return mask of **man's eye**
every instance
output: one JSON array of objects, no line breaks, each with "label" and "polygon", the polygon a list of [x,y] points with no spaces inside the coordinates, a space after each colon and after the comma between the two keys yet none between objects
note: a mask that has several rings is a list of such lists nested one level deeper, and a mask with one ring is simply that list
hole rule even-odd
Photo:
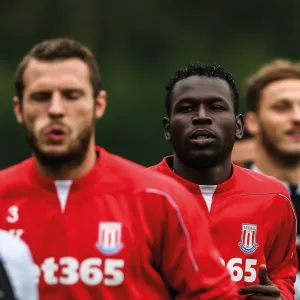
[{"label": "man's eye", "polygon": [[65,92],[64,93],[64,97],[68,99],[75,100],[73,99],[78,99],[81,95],[82,94],[76,91],[67,91]]},{"label": "man's eye", "polygon": [[287,105],[276,105],[278,106],[274,106],[274,110],[279,111],[285,111],[289,109],[289,106]]},{"label": "man's eye", "polygon": [[223,106],[219,105],[213,105],[212,104],[211,109],[216,110],[225,110],[225,108]]},{"label": "man's eye", "polygon": [[43,92],[39,92],[41,93],[36,93],[32,94],[31,98],[36,101],[45,101],[51,98],[51,93]]},{"label": "man's eye", "polygon": [[193,110],[194,109],[190,106],[185,106],[187,107],[183,107],[179,108],[179,111],[182,112],[189,112]]}]

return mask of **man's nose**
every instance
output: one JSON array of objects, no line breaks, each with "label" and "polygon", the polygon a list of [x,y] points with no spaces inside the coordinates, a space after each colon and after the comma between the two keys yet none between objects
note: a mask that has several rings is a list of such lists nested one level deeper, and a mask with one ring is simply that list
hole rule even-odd
[{"label": "man's nose", "polygon": [[208,114],[205,108],[206,107],[200,107],[198,111],[197,110],[197,114],[193,117],[192,122],[193,125],[204,124],[210,124],[212,123],[212,119],[211,118]]},{"label": "man's nose", "polygon": [[300,102],[299,105],[295,106],[292,112],[292,121],[295,123],[300,124]]},{"label": "man's nose", "polygon": [[61,117],[64,115],[65,111],[63,103],[63,99],[60,93],[56,92],[55,93],[54,92],[50,101],[50,104],[48,112],[51,117]]}]

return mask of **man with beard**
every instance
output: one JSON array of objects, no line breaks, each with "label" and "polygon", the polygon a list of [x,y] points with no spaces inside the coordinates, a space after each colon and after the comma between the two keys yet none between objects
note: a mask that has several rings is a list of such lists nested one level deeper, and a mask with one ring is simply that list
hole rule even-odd
[{"label": "man with beard", "polygon": [[[297,262],[296,251],[294,242],[296,237],[296,219],[292,204],[286,189],[281,183],[276,180],[232,164],[231,159],[232,151],[235,140],[241,138],[243,134],[243,118],[239,113],[239,95],[231,74],[218,65],[191,64],[185,69],[179,70],[170,79],[166,87],[166,116],[164,120],[165,139],[172,144],[174,154],[165,158],[157,165],[150,168],[176,179],[194,193],[200,206],[206,210],[213,238],[221,254],[221,259],[232,274],[232,280],[236,282],[240,290],[241,299],[248,295],[247,299],[294,299],[294,284],[297,268]],[[198,221],[194,226],[200,226]]]},{"label": "man with beard", "polygon": [[[290,195],[296,209],[298,217],[300,212],[300,64],[295,64],[289,61],[283,60],[276,60],[264,66],[247,81],[246,98],[248,109],[246,116],[246,125],[247,129],[254,137],[255,154],[252,163],[250,163],[249,168],[257,172],[275,177],[285,184],[290,191]],[[297,299],[300,299],[300,277],[296,283]],[[297,240],[298,256],[300,247],[299,236]],[[300,231],[299,222],[298,224],[298,235]]]},{"label": "man with beard", "polygon": [[[95,146],[95,119],[102,118],[106,105],[106,93],[100,87],[100,76],[95,58],[89,49],[71,39],[55,39],[41,42],[31,49],[21,62],[16,75],[16,96],[13,101],[17,121],[24,127],[33,157],[0,172],[0,228],[12,231],[27,242],[32,252],[39,283],[40,300],[140,299],[169,299],[172,292],[181,299],[237,299],[237,293],[226,268],[220,263],[218,251],[213,245],[205,215],[198,206],[193,196],[175,181],[148,171],[143,167],[109,153],[102,148]],[[192,226],[199,217],[201,224],[196,232]]]}]

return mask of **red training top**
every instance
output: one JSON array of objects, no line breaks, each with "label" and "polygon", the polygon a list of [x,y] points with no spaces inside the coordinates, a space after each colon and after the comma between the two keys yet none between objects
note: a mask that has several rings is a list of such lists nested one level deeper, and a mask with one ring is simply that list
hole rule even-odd
[{"label": "red training top", "polygon": [[98,160],[95,166],[87,175],[72,181],[53,181],[38,172],[33,157],[27,160],[0,172],[0,227],[22,238],[30,246],[36,266],[41,300],[150,299],[171,299],[171,293],[183,299],[237,299],[237,291],[226,268],[221,264],[218,252],[212,242],[206,217],[191,194],[174,180],[146,169],[136,164],[97,148]]},{"label": "red training top", "polygon": [[[173,157],[169,156],[165,158],[158,164],[150,168],[175,179],[185,186],[195,195],[200,207],[206,212],[209,220],[211,232],[215,243],[221,254],[223,262],[231,272],[232,280],[236,282],[239,288],[260,283],[256,274],[261,264],[266,264],[269,276],[273,283],[279,287],[283,299],[294,299],[294,285],[297,269],[297,257],[295,244],[296,234],[296,214],[288,192],[284,185],[274,178],[256,173],[250,170],[233,165],[233,173],[230,179],[217,186],[199,185],[188,181],[176,174],[172,169]],[[203,220],[199,220],[193,227],[200,226]]]}]

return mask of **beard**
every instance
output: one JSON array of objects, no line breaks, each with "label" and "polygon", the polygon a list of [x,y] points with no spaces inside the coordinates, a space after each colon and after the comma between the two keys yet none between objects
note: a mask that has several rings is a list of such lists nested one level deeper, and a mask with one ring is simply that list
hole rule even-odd
[{"label": "beard", "polygon": [[71,142],[68,148],[65,152],[61,153],[45,152],[39,145],[38,140],[35,134],[25,125],[24,126],[25,133],[27,142],[34,154],[39,163],[45,167],[56,172],[66,169],[78,166],[82,163],[86,156],[88,150],[94,129],[94,120],[90,124],[85,126],[81,131],[76,140]]},{"label": "beard", "polygon": [[261,129],[260,138],[262,145],[268,154],[276,161],[282,165],[286,168],[294,167],[296,164],[300,163],[300,153],[292,152],[286,152],[279,149],[276,145],[276,144],[265,129],[263,125],[262,124],[260,125]]}]

